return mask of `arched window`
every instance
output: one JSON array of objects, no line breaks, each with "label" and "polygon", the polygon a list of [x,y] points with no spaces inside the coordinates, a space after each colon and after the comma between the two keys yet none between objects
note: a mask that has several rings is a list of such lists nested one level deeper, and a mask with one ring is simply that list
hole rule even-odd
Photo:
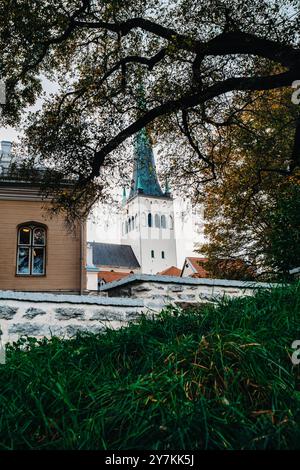
[{"label": "arched window", "polygon": [[128,223],[128,231],[130,232],[132,228],[131,225],[131,218],[129,218]]},{"label": "arched window", "polygon": [[135,221],[133,215],[131,219],[132,230],[134,230],[135,226]]},{"label": "arched window", "polygon": [[46,227],[33,222],[29,222],[18,227],[17,252],[17,259],[16,274],[21,275],[40,276],[45,274],[46,250]]},{"label": "arched window", "polygon": [[125,225],[125,232],[127,235],[128,231],[128,223],[126,220]]},{"label": "arched window", "polygon": [[157,214],[155,214],[155,226],[156,228],[160,228],[160,216]]},{"label": "arched window", "polygon": [[150,212],[148,215],[148,227],[152,227],[152,215]]},{"label": "arched window", "polygon": [[144,213],[142,213],[141,218],[142,226],[144,226],[145,228],[146,224],[146,214]]},{"label": "arched window", "polygon": [[138,226],[138,217],[136,213],[135,218],[135,227],[137,230]]},{"label": "arched window", "polygon": [[171,215],[169,218],[170,223],[169,221],[170,225],[170,229],[173,229],[174,227],[173,217]]},{"label": "arched window", "polygon": [[161,255],[162,259],[165,259],[165,252],[163,251],[162,250]]},{"label": "arched window", "polygon": [[151,258],[153,259],[155,257],[154,254],[154,250],[151,250]]},{"label": "arched window", "polygon": [[163,215],[161,217],[161,227],[165,229],[166,227],[166,217],[167,216]]}]

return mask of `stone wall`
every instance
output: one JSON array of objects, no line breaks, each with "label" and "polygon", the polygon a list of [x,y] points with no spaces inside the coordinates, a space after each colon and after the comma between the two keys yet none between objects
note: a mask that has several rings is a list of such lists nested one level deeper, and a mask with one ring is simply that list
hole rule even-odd
[{"label": "stone wall", "polygon": [[127,325],[129,321],[134,320],[143,313],[147,311],[143,300],[119,299],[108,299],[104,297],[43,294],[0,291],[0,327],[3,333],[2,339],[3,343],[15,341],[22,335],[27,335],[37,337],[49,336],[69,337],[74,335],[78,331],[99,332],[108,327],[117,328]]},{"label": "stone wall", "polygon": [[106,285],[100,295],[59,295],[43,293],[0,291],[0,327],[3,332],[2,342],[14,341],[23,335],[39,337],[55,335],[61,337],[71,337],[78,331],[99,332],[108,327],[116,329],[127,325],[129,321],[137,319],[142,313],[152,315],[161,311],[164,306],[171,304],[183,306],[214,302],[226,296],[233,297],[252,295],[259,288],[270,288],[271,284],[259,283],[246,283],[239,281],[234,281],[168,277],[170,276],[145,275],[137,274]]},{"label": "stone wall", "polygon": [[168,276],[152,275],[134,275],[106,285],[103,290],[110,298],[119,297],[125,297],[133,299],[144,299],[148,306],[162,305],[173,303],[179,305],[187,303],[192,304],[206,302],[214,302],[226,296],[231,297],[252,296],[258,288],[271,288],[273,284],[237,281],[232,280],[203,279],[184,277],[186,278]]}]

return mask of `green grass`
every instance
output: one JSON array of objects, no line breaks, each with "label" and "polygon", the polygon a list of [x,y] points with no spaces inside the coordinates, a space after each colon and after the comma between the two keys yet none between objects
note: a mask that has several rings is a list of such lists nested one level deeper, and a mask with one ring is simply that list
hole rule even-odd
[{"label": "green grass", "polygon": [[169,308],[155,320],[142,318],[139,323],[120,330],[97,335],[80,335],[70,340],[61,340],[55,337],[49,340],[22,339],[7,350],[8,362],[0,367],[0,449],[146,449],[150,450],[187,449],[300,449],[300,409],[299,366],[293,366],[290,358],[292,341],[300,338],[300,284],[276,289],[270,292],[262,291],[252,298],[225,300],[216,308],[208,307],[183,312]]}]

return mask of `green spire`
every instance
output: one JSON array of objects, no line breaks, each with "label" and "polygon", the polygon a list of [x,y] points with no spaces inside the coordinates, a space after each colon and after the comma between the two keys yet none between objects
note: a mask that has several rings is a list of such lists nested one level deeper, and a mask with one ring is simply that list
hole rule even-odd
[{"label": "green spire", "polygon": [[136,135],[134,141],[134,168],[133,173],[132,186],[130,191],[129,198],[133,197],[137,194],[142,192],[144,194],[150,196],[164,196],[163,192],[158,181],[153,152],[149,136],[145,128],[142,128]]},{"label": "green spire", "polygon": [[[145,127],[143,128],[134,136],[134,165],[132,182],[129,195],[129,199],[140,193],[150,196],[165,196],[160,186],[157,176],[155,162],[150,137]],[[138,115],[141,116],[147,111],[145,95],[145,91],[142,78],[139,81],[137,102],[139,110]]]},{"label": "green spire", "polygon": [[144,190],[142,185],[141,178],[142,177],[138,176],[137,185],[137,192],[143,192]]}]

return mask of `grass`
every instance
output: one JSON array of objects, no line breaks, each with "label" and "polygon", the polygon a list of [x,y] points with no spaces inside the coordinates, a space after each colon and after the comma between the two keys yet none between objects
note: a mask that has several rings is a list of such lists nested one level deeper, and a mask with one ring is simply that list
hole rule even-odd
[{"label": "grass", "polygon": [[208,307],[185,311],[168,308],[155,320],[144,318],[126,328],[97,335],[80,335],[70,340],[53,339],[38,341],[32,338],[23,338],[7,349],[7,365],[0,366],[0,449],[146,449],[151,450],[190,449],[300,449],[300,409],[299,366],[293,366],[290,358],[292,341],[300,338],[300,283],[268,292],[260,290],[255,297],[222,301],[216,308]]}]

